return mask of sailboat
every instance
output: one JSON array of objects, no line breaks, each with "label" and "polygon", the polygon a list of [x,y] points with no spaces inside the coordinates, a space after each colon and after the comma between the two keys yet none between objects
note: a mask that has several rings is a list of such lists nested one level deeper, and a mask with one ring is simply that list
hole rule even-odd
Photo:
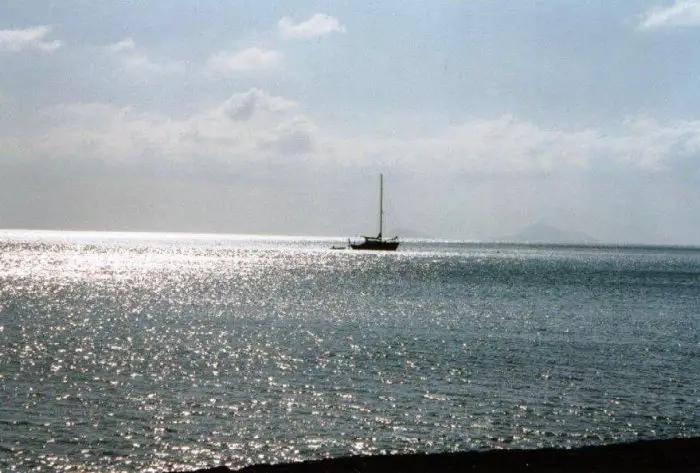
[{"label": "sailboat", "polygon": [[351,249],[358,250],[376,250],[393,251],[397,249],[399,245],[399,240],[397,236],[390,239],[384,239],[382,234],[383,228],[383,175],[380,174],[379,210],[379,232],[376,237],[366,236],[361,236],[359,241],[354,241],[348,240],[348,244]]}]

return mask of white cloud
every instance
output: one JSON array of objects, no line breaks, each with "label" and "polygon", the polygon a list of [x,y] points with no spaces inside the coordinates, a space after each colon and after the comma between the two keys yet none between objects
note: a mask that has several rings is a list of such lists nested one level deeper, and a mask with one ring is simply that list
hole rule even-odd
[{"label": "white cloud", "polygon": [[145,53],[137,52],[132,53],[123,57],[123,63],[127,69],[134,71],[140,71],[161,72],[168,68],[151,61]]},{"label": "white cloud", "polygon": [[648,10],[644,15],[639,25],[639,29],[646,30],[657,29],[667,27],[677,27],[700,26],[700,0],[677,0],[675,4],[667,7],[654,7]]},{"label": "white cloud", "polygon": [[284,17],[278,21],[278,28],[283,38],[288,39],[297,39],[318,37],[327,35],[335,32],[340,33],[346,33],[346,28],[335,18],[328,15],[316,13],[307,21],[295,24],[291,18]]},{"label": "white cloud", "polygon": [[596,129],[587,129],[568,131],[542,128],[535,124],[506,115],[498,119],[474,119],[433,132],[401,137],[356,137],[350,140],[346,139],[320,140],[332,148],[327,154],[339,165],[344,162],[351,166],[386,169],[408,169],[417,174],[440,175],[447,179],[457,176],[508,176],[519,177],[581,173],[593,171],[656,173],[672,171],[688,161],[700,156],[700,121],[688,121],[666,124],[640,118],[626,120],[615,134]]},{"label": "white cloud", "polygon": [[131,38],[126,38],[118,42],[112,44],[107,47],[109,51],[116,52],[129,51],[134,50],[136,46],[134,40]]},{"label": "white cloud", "polygon": [[132,108],[100,103],[83,103],[59,105],[44,109],[32,132],[24,138],[25,156],[52,157],[60,156],[71,157],[81,156],[85,159],[99,159],[107,162],[126,163],[152,159],[179,162],[185,165],[208,161],[221,163],[236,159],[243,163],[288,154],[298,154],[313,147],[315,127],[311,121],[302,115],[295,114],[296,102],[271,95],[261,89],[252,89],[246,92],[235,94],[220,104],[189,116],[177,119],[163,114],[142,112]]},{"label": "white cloud", "polygon": [[213,55],[207,60],[207,67],[209,70],[222,72],[233,71],[254,71],[276,69],[281,66],[283,57],[282,53],[272,50],[266,50],[258,48],[250,48],[237,52],[220,52]]},{"label": "white cloud", "polygon": [[298,103],[279,97],[275,97],[260,89],[255,88],[246,92],[233,95],[220,107],[225,116],[235,121],[242,121],[249,120],[258,114],[268,112],[277,113],[284,112],[296,107]]},{"label": "white cloud", "polygon": [[51,52],[57,49],[61,46],[61,41],[57,40],[47,41],[43,38],[51,31],[51,27],[42,25],[24,29],[4,30],[0,30],[0,50],[19,51],[28,49],[32,49],[47,52]]},{"label": "white cloud", "polygon": [[665,126],[654,120],[636,117],[627,119],[624,123],[625,133],[618,136],[607,138],[605,142],[610,153],[623,163],[630,163],[638,167],[651,171],[657,171],[671,168],[678,161],[700,155],[700,121],[682,121]]},{"label": "white cloud", "polygon": [[312,152],[316,146],[316,135],[317,129],[316,125],[305,117],[301,116],[296,116],[291,119],[278,125],[271,130],[268,136],[263,137],[259,143],[261,148],[268,149],[281,153],[285,155],[290,154],[298,155]]},{"label": "white cloud", "polygon": [[87,159],[99,158],[109,161],[137,161],[145,156],[188,163],[208,161],[221,163],[254,162],[292,156],[303,156],[304,161],[313,160],[320,166],[408,170],[415,174],[437,175],[447,178],[484,175],[521,177],[575,173],[597,170],[650,173],[668,172],[686,165],[700,155],[700,121],[687,121],[665,124],[642,118],[627,119],[614,134],[595,129],[567,131],[545,128],[507,115],[497,119],[475,119],[434,131],[386,137],[371,135],[349,137],[348,130],[336,130],[317,126],[313,119],[303,115],[297,102],[255,88],[231,96],[221,103],[185,117],[178,118],[104,104],[69,104],[46,109],[25,137],[13,136],[13,142],[22,141],[23,156],[83,156]]},{"label": "white cloud", "polygon": [[133,39],[129,37],[115,43],[108,45],[105,49],[108,53],[119,60],[124,68],[132,72],[147,73],[160,73],[177,72],[183,70],[183,65],[176,63],[160,63],[152,61],[147,54],[140,50]]}]

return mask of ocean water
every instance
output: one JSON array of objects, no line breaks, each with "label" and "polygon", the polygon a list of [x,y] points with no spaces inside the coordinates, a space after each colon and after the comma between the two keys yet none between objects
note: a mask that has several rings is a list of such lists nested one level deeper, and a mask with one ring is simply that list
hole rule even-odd
[{"label": "ocean water", "polygon": [[568,447],[635,440],[700,435],[700,250],[685,248],[631,248],[521,246],[434,242],[406,242],[396,254],[331,250],[332,240],[257,237],[6,232],[0,234],[0,471],[159,471],[226,464],[233,468],[261,462],[280,462],[351,455],[498,448]]}]

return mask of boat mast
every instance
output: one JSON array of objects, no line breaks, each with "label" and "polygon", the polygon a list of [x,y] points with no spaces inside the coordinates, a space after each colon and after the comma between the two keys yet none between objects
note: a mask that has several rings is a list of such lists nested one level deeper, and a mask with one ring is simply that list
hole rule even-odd
[{"label": "boat mast", "polygon": [[379,233],[378,238],[382,239],[383,221],[383,174],[380,173],[380,189],[379,212]]}]

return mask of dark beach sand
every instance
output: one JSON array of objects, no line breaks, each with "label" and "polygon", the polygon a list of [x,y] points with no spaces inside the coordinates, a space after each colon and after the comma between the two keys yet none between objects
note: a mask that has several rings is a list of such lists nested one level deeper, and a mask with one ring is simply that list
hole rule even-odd
[{"label": "dark beach sand", "polygon": [[[685,438],[681,439],[660,440],[573,449],[507,450],[480,451],[434,454],[422,454],[375,456],[360,456],[286,464],[249,466],[237,471],[241,473],[332,473],[345,472],[349,473],[432,472],[568,472],[635,472],[639,473],[660,472],[700,473],[700,438]],[[197,473],[227,473],[232,471],[225,467],[197,470]]]}]

